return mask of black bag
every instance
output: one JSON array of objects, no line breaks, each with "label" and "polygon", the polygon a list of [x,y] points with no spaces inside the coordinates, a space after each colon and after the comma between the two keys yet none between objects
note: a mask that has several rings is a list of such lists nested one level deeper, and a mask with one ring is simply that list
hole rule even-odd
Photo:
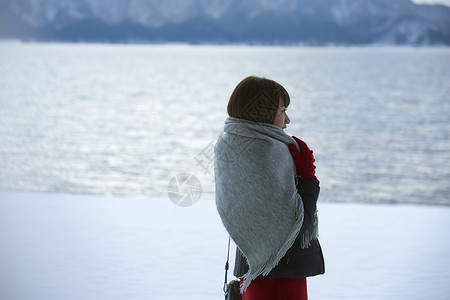
[{"label": "black bag", "polygon": [[228,245],[227,260],[225,266],[225,275],[224,288],[223,288],[225,295],[225,300],[242,300],[242,296],[240,293],[240,280],[235,279],[235,280],[230,281],[227,285],[227,274],[229,266],[229,260],[230,240],[230,236],[229,238]]},{"label": "black bag", "polygon": [[233,280],[229,282],[227,286],[227,290],[225,292],[225,300],[242,300],[242,296],[240,293],[240,281],[238,280]]}]

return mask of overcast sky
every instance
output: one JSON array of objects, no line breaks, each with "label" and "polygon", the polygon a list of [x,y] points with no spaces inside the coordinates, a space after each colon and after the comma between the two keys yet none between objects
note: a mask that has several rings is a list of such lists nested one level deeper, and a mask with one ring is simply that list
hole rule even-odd
[{"label": "overcast sky", "polygon": [[413,2],[423,4],[443,4],[449,6],[450,6],[450,0],[412,0]]}]

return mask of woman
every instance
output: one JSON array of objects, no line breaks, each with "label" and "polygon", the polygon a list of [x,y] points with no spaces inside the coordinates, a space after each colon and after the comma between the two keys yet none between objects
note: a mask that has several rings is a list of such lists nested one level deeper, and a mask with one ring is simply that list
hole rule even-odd
[{"label": "woman", "polygon": [[215,146],[215,165],[216,203],[219,214],[225,227],[237,246],[234,275],[241,279],[241,290],[244,300],[263,299],[307,299],[306,277],[324,273],[324,261],[318,238],[318,224],[316,206],[319,190],[319,182],[316,178],[313,153],[304,142],[297,138],[288,136],[283,130],[291,122],[285,111],[289,105],[290,98],[287,92],[280,84],[268,79],[250,76],[239,83],[231,95],[227,109],[229,116],[225,122],[224,131]]}]

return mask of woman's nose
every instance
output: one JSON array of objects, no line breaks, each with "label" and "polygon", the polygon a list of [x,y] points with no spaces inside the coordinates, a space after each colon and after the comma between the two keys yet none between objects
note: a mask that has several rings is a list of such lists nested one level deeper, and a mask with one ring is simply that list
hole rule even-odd
[{"label": "woman's nose", "polygon": [[289,124],[290,123],[290,119],[286,113],[286,124]]}]

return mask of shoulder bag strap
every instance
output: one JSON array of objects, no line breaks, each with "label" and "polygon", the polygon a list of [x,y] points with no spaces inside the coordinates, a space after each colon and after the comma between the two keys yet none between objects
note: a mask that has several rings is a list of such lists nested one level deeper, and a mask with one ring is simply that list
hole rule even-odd
[{"label": "shoulder bag strap", "polygon": [[229,267],[229,261],[230,243],[230,237],[229,235],[228,243],[227,258],[225,266],[225,277],[223,289],[224,293],[227,294],[228,292],[227,278],[227,274]]}]

